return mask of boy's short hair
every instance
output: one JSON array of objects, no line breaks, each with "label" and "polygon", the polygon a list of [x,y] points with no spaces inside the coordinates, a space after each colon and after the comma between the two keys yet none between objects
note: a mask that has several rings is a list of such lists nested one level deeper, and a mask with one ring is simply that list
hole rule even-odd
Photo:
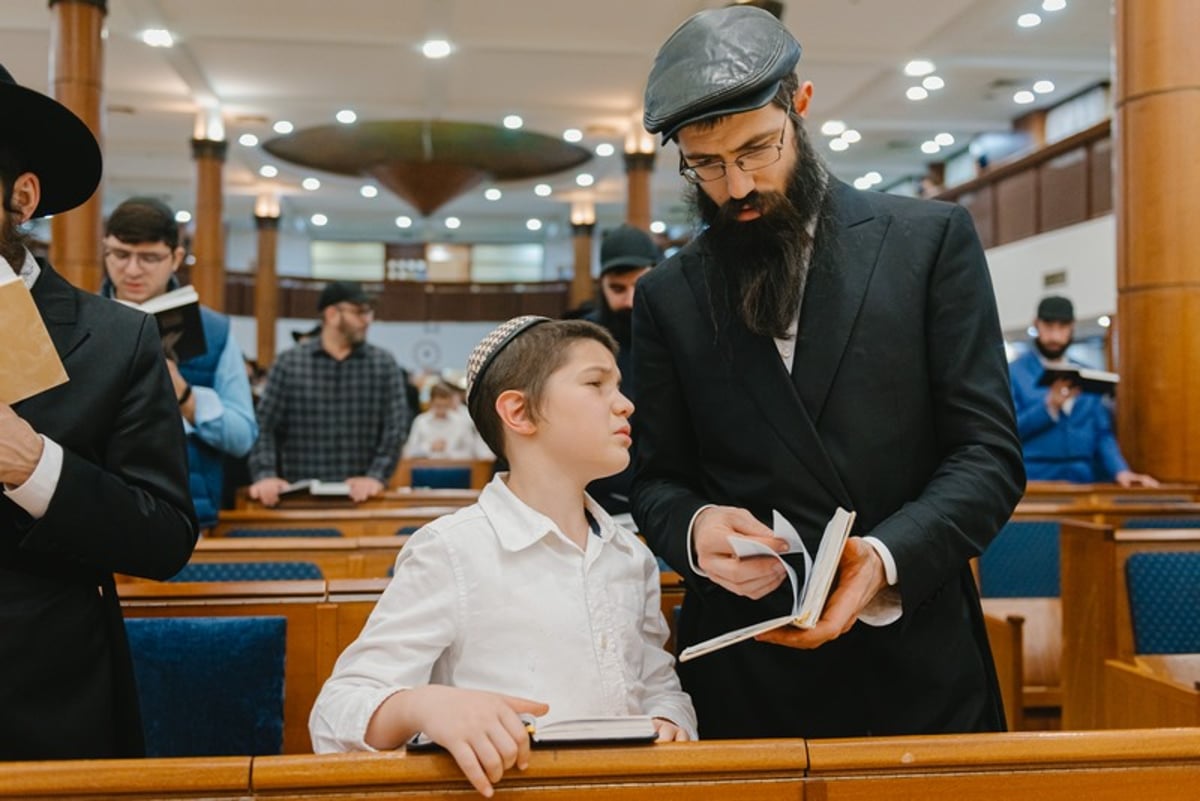
[{"label": "boy's short hair", "polygon": [[454,390],[442,383],[434,383],[430,389],[430,400],[439,399],[453,400],[455,394]]},{"label": "boy's short hair", "polygon": [[[514,390],[524,393],[531,419],[536,421],[542,404],[544,388],[549,377],[565,363],[569,346],[584,339],[599,342],[615,356],[619,347],[610,333],[599,325],[581,320],[530,320],[510,338],[485,337],[470,358],[483,366],[470,383],[467,402],[468,410],[480,435],[489,448],[499,457],[506,459],[503,425],[495,408],[497,398],[505,391]],[[491,353],[486,352],[489,340],[496,349]],[[502,329],[517,321],[510,321],[496,330]]]},{"label": "boy's short hair", "polygon": [[123,202],[114,210],[107,220],[105,234],[128,244],[137,244],[163,242],[173,251],[179,246],[179,227],[170,208],[156,198],[146,197],[134,197]]}]

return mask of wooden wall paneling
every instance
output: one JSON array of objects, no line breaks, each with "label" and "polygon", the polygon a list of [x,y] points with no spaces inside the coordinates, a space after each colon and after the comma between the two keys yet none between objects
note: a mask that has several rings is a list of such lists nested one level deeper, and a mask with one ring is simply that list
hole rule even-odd
[{"label": "wooden wall paneling", "polygon": [[1038,168],[1039,176],[1038,184],[1041,194],[1038,204],[1039,212],[1037,226],[1039,232],[1052,230],[1085,221],[1088,217],[1089,191],[1089,172],[1088,149],[1081,147],[1046,162]]},{"label": "wooden wall paneling", "polygon": [[1027,238],[1039,232],[1038,228],[1039,206],[1037,170],[1026,170],[999,181],[995,187],[995,245],[1001,245]]}]

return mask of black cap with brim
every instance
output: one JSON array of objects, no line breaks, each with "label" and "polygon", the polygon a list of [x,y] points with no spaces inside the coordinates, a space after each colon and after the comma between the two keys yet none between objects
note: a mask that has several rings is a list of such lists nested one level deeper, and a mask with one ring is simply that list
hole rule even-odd
[{"label": "black cap with brim", "polygon": [[660,48],[648,79],[645,95],[644,126],[649,133],[661,133],[664,143],[672,139],[683,126],[707,119],[750,111],[763,107],[775,97],[784,78],[793,73],[801,54],[801,45],[773,15],[747,4],[699,12],[683,23]]},{"label": "black cap with brim", "polygon": [[1047,322],[1055,322],[1072,323],[1075,319],[1072,301],[1062,296],[1047,296],[1040,301],[1037,311],[1037,319]]},{"label": "black cap with brim", "polygon": [[9,72],[0,64],[0,106],[5,124],[0,127],[0,146],[10,149],[17,160],[19,173],[29,172],[38,176],[40,187],[40,201],[32,216],[36,218],[69,210],[86,202],[96,191],[102,175],[102,155],[96,139],[83,121],[67,108],[52,98],[17,84]]}]

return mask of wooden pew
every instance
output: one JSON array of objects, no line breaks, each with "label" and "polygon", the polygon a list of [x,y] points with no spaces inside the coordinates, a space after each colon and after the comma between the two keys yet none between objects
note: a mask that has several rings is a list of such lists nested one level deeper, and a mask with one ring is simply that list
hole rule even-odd
[{"label": "wooden pew", "polygon": [[908,799],[924,801],[991,801],[995,799],[1036,799],[1040,801],[1129,801],[1133,799],[1180,801],[1195,799],[1200,785],[1200,729],[1179,729],[1158,731],[1055,732],[957,735],[808,741],[809,770],[805,784],[805,798],[826,801],[876,801],[880,799]]},{"label": "wooden pew", "polygon": [[1137,502],[1142,503],[1165,503],[1192,502],[1200,500],[1200,486],[1182,483],[1162,484],[1157,487],[1122,487],[1115,483],[1100,483],[1082,484],[1060,481],[1028,481],[1022,500],[1034,502],[1074,503],[1080,505],[1093,505],[1099,503]]},{"label": "wooden pew", "polygon": [[1200,726],[1200,655],[1196,654],[1137,656],[1132,663],[1116,660],[1107,660],[1105,666],[1105,705],[1106,723],[1111,728],[1155,728],[1181,726]]},{"label": "wooden pew", "polygon": [[265,561],[302,561],[316,563],[325,579],[362,578],[385,578],[409,535],[399,535],[392,537],[342,537],[338,538],[270,537],[254,538],[206,537],[199,540],[189,562],[194,563],[248,562]]},{"label": "wooden pew", "polygon": [[307,720],[320,686],[329,674],[339,652],[336,647],[336,608],[327,602],[327,587],[324,581],[269,581],[263,582],[211,583],[164,583],[132,582],[117,585],[125,617],[283,616],[288,620],[285,661],[284,753],[312,753]]},{"label": "wooden pew", "polygon": [[401,527],[424,525],[434,519],[457,511],[457,507],[365,508],[350,508],[238,510],[224,510],[219,513],[219,521],[207,536],[222,537],[231,529],[258,528],[299,528],[310,527],[337,528],[345,537],[394,536]]},{"label": "wooden pew", "polygon": [[1177,530],[1157,529],[1121,530],[1109,525],[1067,522],[1063,524],[1061,538],[1063,649],[1063,729],[1093,729],[1105,726],[1105,662],[1112,658],[1131,663],[1135,654],[1124,567],[1129,554],[1141,551],[1200,550],[1200,530],[1186,529]]},{"label": "wooden pew", "polygon": [[[1062,624],[1060,598],[983,598],[982,602],[986,624],[1004,700],[1009,729],[1013,731],[1055,729],[1061,727],[1062,687],[1061,667],[1062,651]],[[1006,681],[1013,682],[1007,688]]]},{"label": "wooden pew", "polygon": [[478,491],[484,487],[492,478],[495,464],[494,460],[414,459],[401,459],[388,485],[390,488],[411,487],[412,481],[412,472],[414,467],[467,467],[471,472],[470,485],[471,489]]},{"label": "wooden pew", "polygon": [[71,801],[123,801],[127,799],[174,801],[185,799],[208,799],[212,801],[242,801],[250,795],[252,758],[248,756],[230,757],[60,761],[0,763],[0,798],[24,799],[67,799]]},{"label": "wooden pew", "polygon": [[1093,502],[1062,502],[1022,500],[1015,509],[1011,520],[1048,520],[1063,521],[1072,520],[1119,526],[1131,518],[1180,517],[1200,517],[1200,503],[1192,502],[1167,503],[1154,501],[1142,502],[1138,501],[1122,502],[1104,500]]},{"label": "wooden pew", "polygon": [[1023,653],[1022,630],[1025,619],[1018,615],[1001,616],[985,613],[985,625],[999,684],[1006,717],[1006,725],[1010,732],[1024,729],[1023,674]]},{"label": "wooden pew", "polygon": [[[305,509],[342,509],[353,508],[376,509],[423,507],[462,507],[477,501],[479,489],[416,489],[406,486],[389,489],[358,504],[346,497],[328,496],[314,496],[303,492],[282,496],[276,509],[282,510]],[[249,498],[245,488],[239,488],[235,498],[235,510],[264,510],[268,508],[257,501]]]}]

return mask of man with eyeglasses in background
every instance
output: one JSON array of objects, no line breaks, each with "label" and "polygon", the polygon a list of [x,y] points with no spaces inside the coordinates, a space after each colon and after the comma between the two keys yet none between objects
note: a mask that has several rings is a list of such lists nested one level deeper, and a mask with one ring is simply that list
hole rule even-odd
[{"label": "man with eyeglasses in background", "polygon": [[[225,459],[243,459],[249,452],[258,434],[250,387],[240,347],[231,330],[229,318],[201,305],[200,312],[206,348],[204,353],[178,362],[168,349],[166,362],[187,436],[189,487],[201,529],[215,525],[221,508]],[[142,304],[180,286],[176,274],[185,256],[174,212],[158,199],[137,196],[120,204],[108,218],[103,243],[106,274],[100,294],[134,304]]]},{"label": "man with eyeglasses in background", "polygon": [[707,230],[640,280],[634,306],[633,355],[638,408],[633,420],[637,459],[632,501],[634,518],[650,544],[688,583],[676,640],[682,647],[792,611],[793,597],[782,566],[774,557],[737,558],[730,540],[746,537],[782,553],[788,549],[767,525],[776,509],[794,525],[810,554],[816,554],[825,525],[839,506],[858,512],[823,614],[812,629],[786,627],[680,665],[683,687],[693,696],[703,738],[862,736],[1000,730],[1005,719],[970,564],[1009,517],[1025,485],[998,316],[984,253],[964,208],[854,189],[835,178],[813,150],[803,124],[814,90],[795,76],[801,46],[777,19],[756,7],[740,5],[702,12],[687,21],[662,45],[649,76],[645,100],[645,128],[677,143],[692,202]]},{"label": "man with eyeglasses in background", "polygon": [[358,503],[382,492],[395,469],[408,428],[409,412],[403,375],[392,354],[365,341],[374,314],[371,300],[358,283],[338,281],[326,285],[319,297],[320,335],[282,353],[272,367],[258,409],[261,432],[249,459],[253,482],[248,493],[266,506],[274,506],[289,483],[309,479],[348,483],[350,498]]}]

